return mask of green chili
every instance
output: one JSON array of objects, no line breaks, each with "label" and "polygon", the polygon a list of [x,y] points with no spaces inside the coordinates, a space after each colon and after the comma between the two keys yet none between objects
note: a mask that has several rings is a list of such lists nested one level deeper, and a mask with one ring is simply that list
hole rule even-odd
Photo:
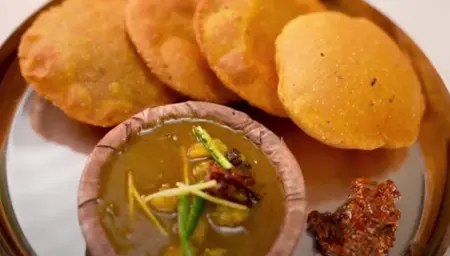
[{"label": "green chili", "polygon": [[195,196],[193,200],[193,202],[190,209],[190,213],[186,227],[186,234],[189,239],[195,231],[198,224],[199,219],[203,212],[205,207],[205,201],[202,197]]},{"label": "green chili", "polygon": [[194,126],[193,128],[193,132],[198,142],[200,142],[208,151],[216,162],[223,168],[227,170],[230,170],[233,166],[224,155],[220,152],[209,134],[202,127],[198,126]]},{"label": "green chili", "polygon": [[189,197],[185,195],[179,197],[178,204],[178,223],[179,235],[181,244],[184,251],[185,256],[194,256],[186,231],[186,228],[189,215],[189,208],[190,210],[189,201]]}]

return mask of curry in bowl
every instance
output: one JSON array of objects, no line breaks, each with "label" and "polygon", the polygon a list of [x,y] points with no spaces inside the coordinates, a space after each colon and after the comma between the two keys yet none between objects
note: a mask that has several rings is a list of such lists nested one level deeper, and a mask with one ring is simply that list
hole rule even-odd
[{"label": "curry in bowl", "polygon": [[[212,256],[229,255],[268,255],[282,252],[289,253],[294,247],[303,227],[304,213],[303,181],[297,163],[282,142],[272,133],[253,121],[243,129],[236,129],[216,117],[180,116],[167,115],[152,118],[158,120],[149,125],[145,119],[148,113],[141,118],[137,116],[111,132],[125,139],[116,145],[108,139],[115,137],[109,134],[97,145],[85,170],[80,187],[79,214],[82,228],[92,255],[103,254],[108,250],[118,255],[208,255]],[[95,173],[97,185],[91,201],[83,196],[88,187],[92,187],[92,173]],[[230,111],[229,119],[238,119],[245,115],[225,107],[205,103],[205,105]],[[187,106],[194,103],[184,103],[169,106]],[[261,132],[258,136],[247,136],[250,130],[253,134]],[[285,183],[289,175],[293,178],[288,182],[288,188]],[[89,238],[101,236],[103,241]],[[282,177],[280,169],[289,174]],[[249,117],[242,120],[249,124]],[[295,221],[295,226],[288,223]],[[273,154],[267,154],[269,149]],[[89,203],[94,206],[86,207]]]},{"label": "curry in bowl", "polygon": [[[197,250],[212,255],[264,255],[270,248],[278,233],[282,223],[284,212],[284,206],[282,188],[270,163],[261,150],[245,139],[242,133],[234,132],[218,124],[201,120],[182,119],[168,121],[131,139],[126,148],[119,152],[107,165],[100,196],[101,200],[100,207],[102,224],[115,247],[122,253],[134,251],[136,255],[181,255],[177,252],[183,249],[184,255],[193,255]],[[263,222],[266,232],[254,232],[261,228]],[[210,140],[209,133],[215,138]],[[256,241],[261,242],[257,247]],[[270,218],[270,222],[263,221]],[[192,240],[186,243],[185,239]]]}]

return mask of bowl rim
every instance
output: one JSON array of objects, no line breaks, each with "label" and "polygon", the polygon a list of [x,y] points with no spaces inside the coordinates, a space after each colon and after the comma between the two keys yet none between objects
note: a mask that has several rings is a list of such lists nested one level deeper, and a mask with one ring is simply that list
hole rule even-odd
[{"label": "bowl rim", "polygon": [[267,255],[271,256],[280,255],[290,255],[298,243],[303,232],[306,221],[307,206],[304,180],[299,163],[283,141],[267,128],[258,122],[253,120],[246,114],[228,107],[212,103],[188,101],[188,102],[172,104],[146,109],[115,127],[104,136],[95,147],[89,157],[80,180],[77,197],[78,217],[80,227],[89,251],[93,256],[104,255],[118,255],[103,229],[97,209],[102,171],[107,160],[118,148],[127,143],[130,135],[145,129],[149,129],[167,119],[196,118],[219,121],[226,126],[236,130],[243,131],[246,137],[261,148],[273,165],[284,188],[285,206],[285,213],[282,225],[279,233]]}]

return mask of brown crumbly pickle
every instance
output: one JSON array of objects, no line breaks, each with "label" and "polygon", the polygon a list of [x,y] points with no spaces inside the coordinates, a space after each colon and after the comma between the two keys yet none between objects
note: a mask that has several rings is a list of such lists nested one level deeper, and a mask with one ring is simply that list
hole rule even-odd
[{"label": "brown crumbly pickle", "polygon": [[395,203],[401,196],[394,182],[390,180],[380,183],[363,179],[358,179],[352,182],[350,193],[346,202],[333,213],[328,212],[320,213],[317,211],[312,211],[308,216],[308,231],[315,235],[319,251],[324,255],[341,256],[366,256],[374,255],[376,256],[387,255],[395,240],[395,234],[401,214],[400,210],[396,207]]}]

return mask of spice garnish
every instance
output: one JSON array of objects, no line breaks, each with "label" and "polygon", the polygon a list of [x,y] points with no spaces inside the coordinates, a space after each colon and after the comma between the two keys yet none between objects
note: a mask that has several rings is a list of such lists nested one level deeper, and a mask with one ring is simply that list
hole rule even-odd
[{"label": "spice garnish", "polygon": [[198,190],[202,190],[214,188],[217,186],[217,181],[213,180],[209,181],[187,186],[168,189],[160,191],[144,197],[144,201],[147,202],[155,198],[164,197],[169,197],[185,195],[191,193],[191,189]]},{"label": "spice garnish", "polygon": [[198,189],[197,189],[193,186],[188,186],[182,183],[178,182],[175,184],[180,188],[182,188],[188,191],[193,194],[203,198],[206,200],[216,204],[226,206],[232,208],[243,210],[248,209],[246,206],[232,202],[216,197],[210,195]]}]

